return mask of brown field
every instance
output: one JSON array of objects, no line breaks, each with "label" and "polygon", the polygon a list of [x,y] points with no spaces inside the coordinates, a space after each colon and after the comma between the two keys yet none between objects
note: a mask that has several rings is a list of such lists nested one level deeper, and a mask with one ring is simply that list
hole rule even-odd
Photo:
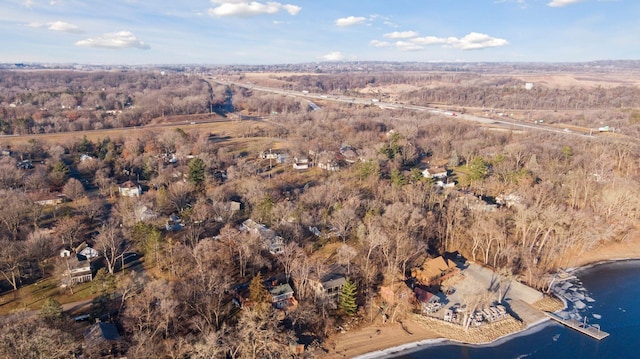
[{"label": "brown field", "polygon": [[[527,82],[533,83],[535,88],[536,83],[553,88],[566,88],[570,87],[579,88],[592,88],[599,87],[608,88],[620,86],[640,86],[640,73],[570,73],[568,74],[514,74],[508,76]],[[493,76],[498,76],[502,77],[504,75],[490,75]]]},{"label": "brown field", "polygon": [[[621,72],[581,73],[562,73],[502,74],[483,74],[482,77],[512,77],[526,82],[530,82],[552,88],[592,88],[599,87],[608,88],[620,86],[640,86],[640,73],[636,72]],[[286,73],[266,72],[264,73],[245,73],[245,81],[253,82],[266,86],[274,86],[278,87],[285,82],[276,78],[280,77],[308,75],[313,76],[318,74],[307,73]],[[392,95],[415,90],[420,87],[412,85],[395,84],[393,85],[368,87],[364,89],[359,89],[361,93],[366,94],[380,91]],[[459,85],[450,83],[432,83],[422,85],[429,87]]]},{"label": "brown field", "polygon": [[246,135],[256,128],[266,129],[272,128],[276,125],[258,120],[223,120],[217,119],[213,121],[199,122],[190,116],[185,116],[189,121],[184,120],[179,115],[169,119],[162,119],[154,120],[154,124],[142,127],[124,128],[43,134],[35,134],[12,136],[0,136],[0,144],[4,149],[8,146],[13,147],[24,145],[30,141],[35,140],[43,144],[66,143],[77,141],[85,136],[89,140],[94,142],[108,137],[113,140],[117,140],[125,138],[137,138],[151,135],[180,128],[187,133],[204,133],[213,134],[233,150],[244,150],[250,147],[265,145],[275,149],[283,147],[282,140],[264,137],[250,137]]}]

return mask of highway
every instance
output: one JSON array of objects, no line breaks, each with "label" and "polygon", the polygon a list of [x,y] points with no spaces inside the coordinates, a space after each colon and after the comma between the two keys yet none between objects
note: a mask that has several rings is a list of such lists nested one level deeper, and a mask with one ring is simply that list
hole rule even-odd
[{"label": "highway", "polygon": [[[548,125],[540,124],[535,125],[514,120],[500,120],[467,114],[462,114],[430,107],[378,101],[374,101],[367,99],[336,95],[330,95],[298,91],[287,90],[261,86],[250,83],[244,83],[233,81],[210,78],[210,80],[219,84],[228,86],[233,85],[263,92],[303,98],[308,100],[313,99],[323,101],[327,101],[365,105],[373,105],[385,109],[403,109],[421,112],[426,112],[442,116],[456,120],[462,120],[514,130],[529,130],[550,132],[565,135],[587,138],[601,137],[594,133],[593,135],[566,129],[562,129]],[[319,109],[316,104],[310,101],[310,106],[315,110]]]}]

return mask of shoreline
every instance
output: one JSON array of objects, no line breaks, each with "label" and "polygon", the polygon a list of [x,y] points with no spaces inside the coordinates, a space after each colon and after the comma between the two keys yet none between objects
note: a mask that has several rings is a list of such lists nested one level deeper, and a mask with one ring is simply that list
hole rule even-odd
[{"label": "shoreline", "polygon": [[525,328],[499,337],[493,340],[487,342],[475,343],[466,342],[453,339],[445,338],[427,339],[420,341],[405,344],[389,348],[354,356],[353,359],[373,359],[384,358],[404,354],[408,354],[430,347],[445,345],[461,345],[469,347],[487,347],[496,346],[515,338],[532,334],[552,324],[551,318],[546,318],[527,325]]},{"label": "shoreline", "polygon": [[[528,324],[524,328],[502,336],[490,341],[482,343],[477,343],[465,342],[440,336],[438,337],[425,338],[411,342],[405,343],[401,341],[397,344],[384,349],[375,350],[368,350],[365,348],[359,352],[353,353],[352,357],[359,359],[373,359],[382,358],[399,355],[403,353],[411,353],[431,346],[446,345],[450,344],[457,345],[463,345],[473,347],[479,347],[497,345],[517,337],[532,334],[537,330],[541,330],[551,323],[551,318],[547,318]],[[618,262],[640,260],[640,235],[632,240],[622,243],[614,243],[604,248],[596,248],[586,253],[578,260],[573,261],[574,266],[565,268],[566,271],[575,274],[599,265],[614,262]],[[342,357],[334,350],[327,353],[327,357]],[[567,309],[567,303],[563,301],[563,307],[561,310]]]}]

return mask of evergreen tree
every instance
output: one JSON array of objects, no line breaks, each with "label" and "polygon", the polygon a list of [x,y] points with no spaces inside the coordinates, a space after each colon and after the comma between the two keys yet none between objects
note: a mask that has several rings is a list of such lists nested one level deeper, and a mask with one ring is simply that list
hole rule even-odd
[{"label": "evergreen tree", "polygon": [[249,300],[253,303],[257,305],[268,303],[270,298],[270,294],[266,288],[263,283],[263,279],[261,273],[258,273],[251,281],[249,285]]},{"label": "evergreen tree", "polygon": [[58,301],[53,298],[49,297],[44,302],[39,312],[39,316],[47,322],[51,323],[62,319],[63,311],[62,307]]},{"label": "evergreen tree", "polygon": [[146,258],[145,260],[157,265],[159,261],[159,256],[162,243],[162,234],[158,229],[151,224],[142,221],[136,223],[132,231],[131,238],[139,250],[143,252]]},{"label": "evergreen tree", "polygon": [[189,161],[188,166],[188,178],[191,183],[197,186],[201,185],[205,179],[205,173],[206,167],[204,161],[200,158],[194,158]]},{"label": "evergreen tree", "polygon": [[401,171],[397,169],[393,169],[390,173],[390,179],[392,183],[393,184],[400,187],[405,185],[406,183],[406,179]]},{"label": "evergreen tree", "polygon": [[347,315],[351,316],[355,314],[357,310],[356,295],[357,289],[356,284],[348,278],[341,289],[339,293],[339,301],[338,305],[339,309],[343,311]]},{"label": "evergreen tree", "polygon": [[475,157],[468,165],[469,169],[468,180],[472,183],[481,181],[487,177],[489,173],[489,166],[485,160],[480,157]]},{"label": "evergreen tree", "polygon": [[425,178],[422,173],[418,168],[412,168],[410,171],[409,177],[409,181],[412,183],[415,183],[420,182],[425,180]]}]

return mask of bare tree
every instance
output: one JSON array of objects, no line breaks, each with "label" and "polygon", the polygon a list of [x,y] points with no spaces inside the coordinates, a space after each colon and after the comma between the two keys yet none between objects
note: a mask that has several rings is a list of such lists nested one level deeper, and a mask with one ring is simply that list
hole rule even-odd
[{"label": "bare tree", "polygon": [[63,194],[72,200],[78,199],[86,195],[86,192],[83,184],[78,180],[74,178],[69,178],[63,188],[62,191]]},{"label": "bare tree", "polygon": [[71,248],[75,247],[75,245],[79,243],[79,240],[84,230],[82,222],[78,217],[72,216],[66,216],[59,219],[56,226],[56,233],[57,237],[61,240],[62,244]]},{"label": "bare tree", "polygon": [[291,241],[284,246],[283,252],[278,254],[277,259],[278,261],[283,267],[287,281],[289,281],[294,263],[299,257],[303,256],[302,250],[296,242]]},{"label": "bare tree", "polygon": [[12,209],[0,211],[0,221],[13,237],[13,239],[17,239],[20,227],[33,206],[35,205],[25,193],[17,190],[0,190],[0,206],[6,209]]},{"label": "bare tree", "polygon": [[351,207],[343,207],[333,213],[330,219],[330,223],[337,229],[344,242],[349,238],[351,230],[357,225],[358,218],[356,214],[355,209]]},{"label": "bare tree", "polygon": [[70,343],[73,343],[73,337],[66,332],[58,329],[52,328],[32,317],[31,318],[25,317],[17,320],[9,321],[0,326],[0,356],[7,358],[23,359],[36,358],[44,358],[61,359],[69,357],[69,353]]},{"label": "bare tree", "polygon": [[99,233],[95,239],[95,247],[102,255],[104,257],[108,272],[114,274],[118,259],[122,259],[126,251],[129,250],[129,245],[122,234],[119,226],[115,221],[111,220],[102,226]]},{"label": "bare tree", "polygon": [[6,280],[10,283],[14,290],[17,290],[21,275],[21,268],[23,264],[24,254],[24,243],[19,241],[2,240],[0,243],[0,272]]},{"label": "bare tree", "polygon": [[44,270],[47,260],[53,256],[54,248],[51,234],[47,231],[41,230],[37,230],[30,233],[25,243],[27,258],[34,260],[38,263],[42,276],[45,276]]},{"label": "bare tree", "polygon": [[336,254],[338,259],[338,263],[347,267],[347,274],[350,275],[351,264],[353,260],[357,255],[358,253],[356,249],[346,244],[344,244],[337,250]]},{"label": "bare tree", "polygon": [[93,224],[97,217],[101,216],[104,210],[105,201],[101,198],[93,198],[83,197],[75,201],[76,207],[80,213],[82,213],[90,224]]}]

